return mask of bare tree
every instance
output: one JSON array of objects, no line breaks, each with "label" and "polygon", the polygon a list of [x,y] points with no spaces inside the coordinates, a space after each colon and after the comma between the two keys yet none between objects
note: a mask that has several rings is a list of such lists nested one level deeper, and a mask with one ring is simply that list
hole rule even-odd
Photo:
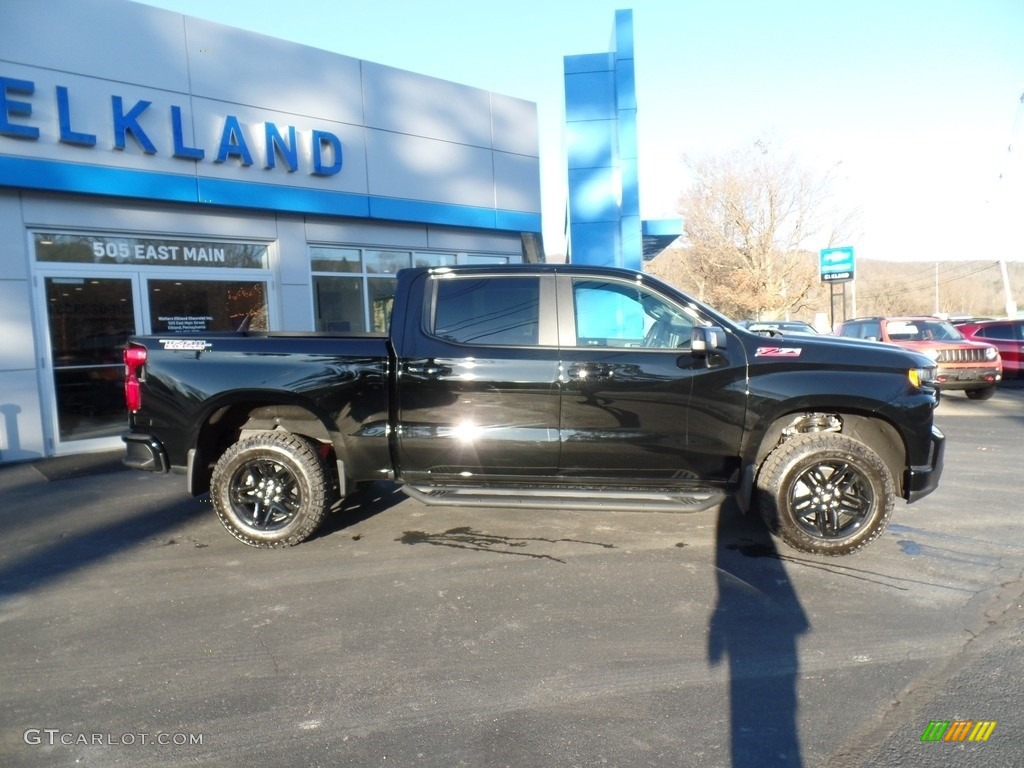
[{"label": "bare tree", "polygon": [[805,308],[820,308],[821,294],[817,249],[848,243],[856,217],[855,212],[840,214],[832,204],[830,175],[817,176],[800,166],[794,154],[785,153],[768,140],[760,139],[748,146],[720,156],[687,161],[694,180],[679,202],[685,230],[681,248],[664,253],[649,264],[649,270],[733,316],[759,319],[784,317]]}]

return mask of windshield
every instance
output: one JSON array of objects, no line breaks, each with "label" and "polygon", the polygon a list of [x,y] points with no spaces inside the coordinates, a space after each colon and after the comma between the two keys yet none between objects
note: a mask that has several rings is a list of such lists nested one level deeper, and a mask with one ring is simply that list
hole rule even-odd
[{"label": "windshield", "polygon": [[937,320],[916,320],[914,321],[890,321],[887,325],[887,331],[890,339],[894,341],[958,341],[963,339],[962,335],[948,322]]}]

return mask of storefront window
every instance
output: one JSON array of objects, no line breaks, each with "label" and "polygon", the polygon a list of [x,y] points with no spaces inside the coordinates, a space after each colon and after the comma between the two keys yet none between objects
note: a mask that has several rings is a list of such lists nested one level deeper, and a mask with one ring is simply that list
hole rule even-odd
[{"label": "storefront window", "polygon": [[[508,264],[508,257],[496,255],[386,249],[365,249],[335,246],[310,246],[316,325],[317,330],[336,332],[387,332],[397,283],[396,275],[402,269],[412,267],[437,267],[476,263],[491,264]],[[333,276],[340,272],[351,273],[348,277]]]},{"label": "storefront window", "polygon": [[363,253],[367,273],[388,274],[396,274],[400,269],[411,267],[411,256],[410,252],[374,250],[367,250]]},{"label": "storefront window", "polygon": [[362,266],[361,252],[357,249],[318,247],[314,246],[310,248],[312,272],[332,272],[359,273],[363,271]]},{"label": "storefront window", "polygon": [[183,334],[210,331],[268,330],[265,283],[257,281],[180,280],[151,280],[147,281],[152,333]]},{"label": "storefront window", "polygon": [[398,279],[392,278],[370,278],[368,282],[370,291],[371,307],[371,330],[375,332],[386,333],[389,329],[392,307]]},{"label": "storefront window", "polygon": [[417,252],[413,254],[414,267],[428,267],[451,266],[456,265],[456,255],[452,253]]},{"label": "storefront window", "polygon": [[139,265],[196,268],[216,267],[266,269],[268,248],[265,244],[238,243],[192,240],[181,240],[73,234],[35,233],[36,260],[40,262],[52,262],[86,264]]},{"label": "storefront window", "polygon": [[329,277],[317,276],[312,279],[315,298],[316,326],[318,331],[341,332],[362,332],[367,329],[364,317],[363,282],[361,277]]}]

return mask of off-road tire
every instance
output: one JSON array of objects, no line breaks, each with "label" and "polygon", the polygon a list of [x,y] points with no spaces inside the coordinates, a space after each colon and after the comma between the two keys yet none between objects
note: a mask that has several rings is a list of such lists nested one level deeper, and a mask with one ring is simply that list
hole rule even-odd
[{"label": "off-road tire", "polygon": [[844,434],[819,432],[796,436],[776,448],[764,461],[758,474],[757,488],[760,512],[770,531],[792,547],[812,554],[843,555],[857,551],[882,534],[889,520],[896,496],[895,485],[890,470],[873,449]]},{"label": "off-road tire", "polygon": [[271,431],[248,436],[233,444],[220,458],[214,467],[211,483],[211,497],[218,516],[224,526],[235,538],[251,546],[265,548],[288,547],[302,542],[314,533],[324,518],[330,506],[332,482],[322,458],[307,439],[285,432]]}]

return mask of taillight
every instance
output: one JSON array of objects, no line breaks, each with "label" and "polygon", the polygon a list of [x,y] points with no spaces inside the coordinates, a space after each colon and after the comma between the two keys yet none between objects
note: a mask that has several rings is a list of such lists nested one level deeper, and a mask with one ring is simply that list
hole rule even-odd
[{"label": "taillight", "polygon": [[130,412],[137,412],[141,407],[141,387],[136,372],[146,363],[147,351],[144,347],[136,346],[130,346],[123,350],[123,359],[125,366],[125,400],[127,408]]}]

